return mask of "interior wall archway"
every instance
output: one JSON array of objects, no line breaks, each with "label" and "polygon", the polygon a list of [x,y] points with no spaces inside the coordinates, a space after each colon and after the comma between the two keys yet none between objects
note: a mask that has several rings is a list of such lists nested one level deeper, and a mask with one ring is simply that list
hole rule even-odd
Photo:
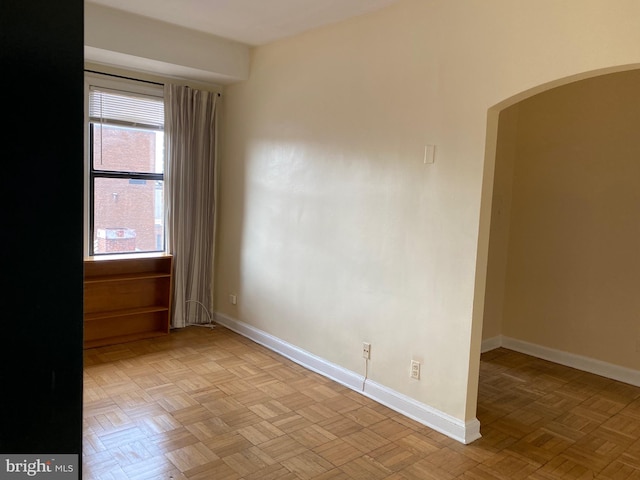
[{"label": "interior wall archway", "polygon": [[[637,352],[640,327],[632,319],[639,306],[629,286],[640,274],[640,262],[632,247],[640,238],[640,227],[629,220],[640,205],[639,187],[640,164],[637,160],[640,144],[634,131],[640,123],[640,115],[632,105],[640,103],[640,71],[636,63],[591,71],[553,81],[517,94],[493,106],[488,112],[475,308],[474,327],[482,330],[482,348],[486,350],[501,344],[504,339],[512,339],[631,370],[640,369],[640,359]],[[603,318],[608,310],[616,319]]]}]

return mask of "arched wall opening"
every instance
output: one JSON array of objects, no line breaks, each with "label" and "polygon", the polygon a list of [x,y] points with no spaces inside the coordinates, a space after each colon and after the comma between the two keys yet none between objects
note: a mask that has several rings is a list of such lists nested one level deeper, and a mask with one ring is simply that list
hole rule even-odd
[{"label": "arched wall opening", "polygon": [[637,64],[579,74],[537,87],[503,101],[489,110],[488,117],[474,328],[482,332],[480,350],[484,351],[503,346],[636,385],[640,384],[640,297],[636,293],[640,275],[640,223],[637,219],[640,202],[640,75]]}]

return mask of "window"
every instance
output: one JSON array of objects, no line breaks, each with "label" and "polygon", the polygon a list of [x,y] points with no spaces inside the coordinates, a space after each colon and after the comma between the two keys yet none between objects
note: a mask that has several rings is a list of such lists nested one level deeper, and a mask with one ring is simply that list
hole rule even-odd
[{"label": "window", "polygon": [[165,240],[164,223],[164,107],[161,88],[139,87],[129,82],[102,81],[98,78],[88,80],[88,214],[88,255],[96,255],[164,251]]}]

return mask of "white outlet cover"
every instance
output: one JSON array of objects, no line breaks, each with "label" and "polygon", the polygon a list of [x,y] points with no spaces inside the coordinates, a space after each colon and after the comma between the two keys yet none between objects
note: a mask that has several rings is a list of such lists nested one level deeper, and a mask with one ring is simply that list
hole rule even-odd
[{"label": "white outlet cover", "polygon": [[410,374],[411,378],[418,379],[420,378],[420,362],[413,360],[411,362],[411,369]]}]

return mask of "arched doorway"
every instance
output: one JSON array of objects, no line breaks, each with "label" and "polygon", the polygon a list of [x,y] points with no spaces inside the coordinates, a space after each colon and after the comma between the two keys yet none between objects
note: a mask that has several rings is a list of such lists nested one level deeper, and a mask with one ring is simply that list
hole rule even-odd
[{"label": "arched doorway", "polygon": [[640,382],[640,326],[636,316],[640,303],[634,289],[640,279],[640,257],[636,252],[640,236],[640,224],[636,220],[640,202],[640,141],[637,132],[640,121],[640,70],[628,66],[604,71],[591,72],[544,85],[507,100],[489,110],[481,239],[486,234],[486,287],[484,291],[482,349],[487,350],[501,345],[633,384]]}]

